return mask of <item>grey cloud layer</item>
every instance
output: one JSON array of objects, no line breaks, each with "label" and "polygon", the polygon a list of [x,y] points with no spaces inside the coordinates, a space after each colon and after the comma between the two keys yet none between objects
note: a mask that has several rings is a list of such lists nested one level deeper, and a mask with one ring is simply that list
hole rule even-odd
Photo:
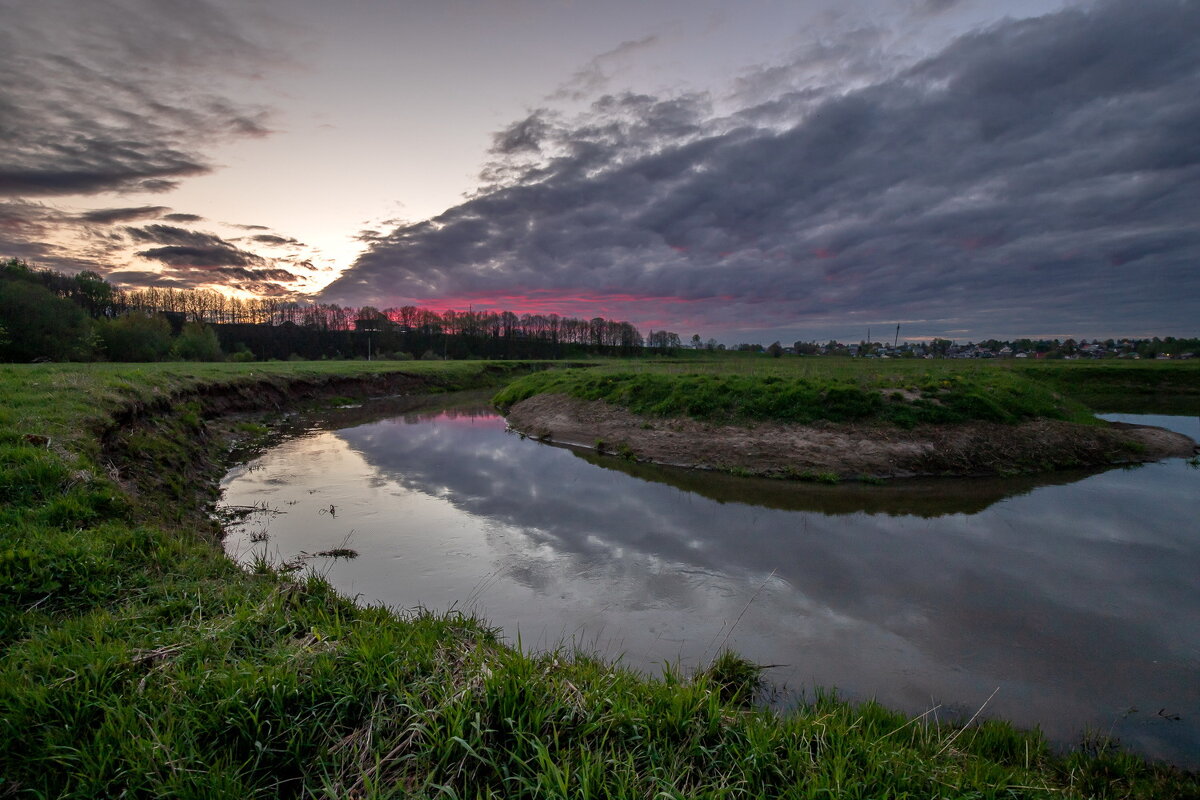
[{"label": "grey cloud layer", "polygon": [[79,215],[79,220],[86,223],[91,223],[104,225],[146,219],[153,219],[163,215],[171,209],[161,206],[140,206],[142,207],[98,209],[85,212]]},{"label": "grey cloud layer", "polygon": [[326,290],[326,298],[355,302],[544,289],[620,293],[710,301],[740,316],[758,306],[764,315],[826,325],[855,314],[867,319],[963,321],[993,331],[1057,326],[1100,329],[1193,328],[1200,232],[1196,224],[1200,165],[1200,4],[1191,0],[1118,0],[1029,20],[1004,22],[959,39],[933,57],[857,89],[838,93],[781,87],[776,96],[731,115],[714,117],[704,96],[661,98],[633,95],[604,97],[587,118],[564,121],[543,110],[497,134],[487,190],[439,217],[382,235],[348,272]]},{"label": "grey cloud layer", "polygon": [[[240,249],[230,242],[214,234],[162,224],[154,224],[141,227],[125,227],[124,232],[134,243],[159,245],[138,251],[137,256],[162,263],[167,269],[165,277],[188,283],[222,284],[269,294],[278,294],[291,291],[282,285],[297,281],[297,275],[283,267],[280,260],[268,259],[254,253]],[[140,272],[122,273],[128,280],[140,277]],[[279,237],[254,237],[292,241]]]},{"label": "grey cloud layer", "polygon": [[[291,294],[298,279],[295,270],[312,271],[312,264],[295,257],[274,258],[247,251],[216,234],[160,223],[132,226],[119,223],[159,219],[192,224],[202,218],[190,213],[166,213],[172,210],[165,206],[109,207],[72,214],[43,203],[19,199],[0,202],[0,254],[71,272],[85,268],[98,271],[117,284],[135,286],[153,285],[186,288],[198,285],[221,285],[268,294]],[[161,264],[162,272],[133,269],[112,270],[113,265],[128,261],[131,254]],[[290,237],[268,234],[249,238],[257,245],[303,247],[302,243]],[[79,239],[69,244],[56,244],[56,236],[67,230],[75,231]]]},{"label": "grey cloud layer", "polygon": [[[0,37],[0,163],[0,211],[0,252],[66,271],[96,269],[116,281],[133,285],[222,285],[278,293],[288,292],[295,276],[269,258],[243,250],[218,236],[163,224],[129,227],[127,223],[159,220],[193,224],[203,218],[160,205],[121,206],[70,213],[28,198],[90,194],[169,191],[182,179],[212,171],[202,150],[220,139],[266,135],[265,111],[229,100],[222,89],[234,79],[251,78],[280,57],[252,39],[211,0],[41,0],[36,3],[0,0],[4,22]],[[163,265],[162,273],[138,269],[110,270],[132,258],[131,244],[143,248],[135,254]]]},{"label": "grey cloud layer", "polygon": [[0,0],[5,23],[0,35],[0,137],[0,195],[31,197],[121,191],[164,191],[175,187],[180,179],[205,173],[211,169],[198,148],[215,137],[264,135],[265,115],[261,109],[244,107],[195,87],[216,85],[230,73],[250,73],[266,59],[260,47],[244,38],[232,21],[210,2],[174,0],[153,3],[136,0],[42,0],[37,3]]}]

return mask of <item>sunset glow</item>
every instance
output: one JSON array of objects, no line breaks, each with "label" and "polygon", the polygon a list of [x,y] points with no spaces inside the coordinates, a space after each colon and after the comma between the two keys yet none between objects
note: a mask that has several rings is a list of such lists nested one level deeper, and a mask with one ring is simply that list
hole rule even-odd
[{"label": "sunset glow", "polygon": [[536,1],[472,6],[366,0],[349,10],[314,0],[201,0],[186,4],[126,0],[1,2],[10,57],[0,66],[0,95],[20,125],[0,157],[0,255],[69,273],[92,269],[119,287],[205,288],[237,296],[376,307],[403,305],[616,319],[723,340],[857,337],[862,328],[913,320],[909,336],[1014,337],[1049,328],[1084,336],[1190,335],[1200,286],[1194,119],[1200,111],[1200,16],[1190,0],[1030,0],[990,5],[951,0],[750,3],[733,14],[717,0],[564,4]]}]

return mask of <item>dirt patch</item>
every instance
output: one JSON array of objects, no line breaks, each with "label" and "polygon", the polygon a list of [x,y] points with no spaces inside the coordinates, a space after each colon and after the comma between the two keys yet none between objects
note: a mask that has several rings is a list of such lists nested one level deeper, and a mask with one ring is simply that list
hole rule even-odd
[{"label": "dirt patch", "polygon": [[765,422],[743,425],[722,425],[677,418],[661,419],[641,416],[601,401],[585,401],[561,395],[539,395],[516,404],[509,410],[508,423],[515,430],[537,439],[597,449],[639,461],[767,476],[817,479],[890,478],[941,475],[965,476],[1027,473],[1065,468],[1151,461],[1195,453],[1196,443],[1188,437],[1159,428],[1121,424],[1097,426],[1042,419],[1015,425],[982,422],[919,426],[909,431],[886,425],[821,424],[805,425]]}]

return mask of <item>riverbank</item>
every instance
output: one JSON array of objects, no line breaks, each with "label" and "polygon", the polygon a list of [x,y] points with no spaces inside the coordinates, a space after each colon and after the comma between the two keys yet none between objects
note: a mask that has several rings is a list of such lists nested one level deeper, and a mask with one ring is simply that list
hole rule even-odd
[{"label": "riverbank", "polygon": [[[729,369],[737,362],[698,364],[689,373],[650,367],[635,372],[615,369],[554,371],[521,377],[494,398],[515,430],[539,439],[615,453],[630,460],[771,477],[823,480],[900,478],[904,477],[1005,475],[1143,462],[1193,454],[1197,444],[1183,435],[1159,429],[1102,423],[1086,406],[1066,395],[1072,365],[1038,373],[1055,378],[1055,386],[1003,367],[851,363],[779,364],[766,363],[761,372],[746,374]],[[1116,369],[1101,374],[1089,370],[1087,386],[1097,386],[1095,378],[1128,380],[1129,370]]]},{"label": "riverbank", "polygon": [[631,460],[756,476],[824,481],[869,480],[931,476],[961,476],[1007,475],[1154,461],[1169,457],[1189,457],[1196,451],[1196,443],[1185,436],[1158,428],[1130,425],[1088,425],[1060,420],[1032,420],[1011,424],[981,421],[919,425],[909,429],[876,424],[820,423],[805,425],[763,421],[742,425],[709,423],[687,418],[660,418],[637,414],[601,400],[584,400],[560,394],[541,394],[514,404],[506,415],[512,429],[543,441],[591,448]]},{"label": "riverbank", "polygon": [[824,696],[786,717],[748,709],[759,671],[726,654],[692,674],[682,670],[655,681],[588,657],[566,652],[528,655],[497,641],[485,622],[450,613],[359,608],[315,576],[283,576],[263,564],[245,573],[226,559],[200,517],[225,449],[209,415],[355,396],[358,392],[437,391],[503,382],[513,367],[474,363],[342,365],[121,365],[0,367],[4,406],[0,411],[0,637],[0,793],[51,797],[148,796],[256,797],[521,796],[833,796],[1129,797],[1196,796],[1197,777],[1143,762],[1095,738],[1070,755],[1052,755],[1042,739],[991,720],[956,729],[928,716],[909,720],[872,704],[852,706]]}]

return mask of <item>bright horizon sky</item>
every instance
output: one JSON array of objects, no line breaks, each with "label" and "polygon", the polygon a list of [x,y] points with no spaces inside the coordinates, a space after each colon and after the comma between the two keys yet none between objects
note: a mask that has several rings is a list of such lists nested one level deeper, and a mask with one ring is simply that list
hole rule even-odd
[{"label": "bright horizon sky", "polygon": [[1200,5],[1193,1],[771,0],[619,0],[605,4],[542,0],[450,0],[443,2],[265,0],[251,4],[213,0],[0,0],[6,57],[0,79],[0,254],[67,271],[94,269],[120,285],[194,286],[380,307],[405,304],[605,316],[730,342],[863,337],[868,326],[912,337],[1195,335],[1200,167]]}]

